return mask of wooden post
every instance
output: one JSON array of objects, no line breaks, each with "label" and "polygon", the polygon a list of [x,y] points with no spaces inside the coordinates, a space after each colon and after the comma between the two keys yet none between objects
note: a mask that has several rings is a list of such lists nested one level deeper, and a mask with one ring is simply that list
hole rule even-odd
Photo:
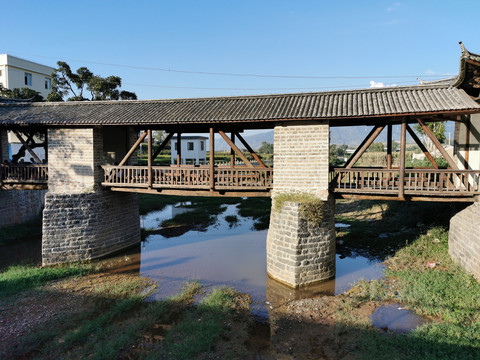
[{"label": "wooden post", "polygon": [[153,182],[152,171],[152,130],[150,129],[147,130],[148,142],[148,154],[147,158],[148,164],[148,188],[151,189],[152,187]]},{"label": "wooden post", "polygon": [[391,169],[392,167],[392,124],[388,124],[387,131],[387,169]]},{"label": "wooden post", "polygon": [[210,164],[210,189],[212,192],[215,188],[215,180],[214,173],[215,169],[214,164],[214,153],[215,149],[214,142],[214,129],[210,127],[210,152],[209,156]]},{"label": "wooden post", "polygon": [[406,120],[402,120],[401,127],[400,151],[400,160],[399,173],[400,171],[399,177],[398,196],[400,199],[404,199],[404,188],[405,170],[405,166],[406,144]]},{"label": "wooden post", "polygon": [[466,130],[465,150],[465,157],[464,166],[466,170],[470,169],[469,162],[470,139],[471,127],[471,125],[470,116],[466,116],[465,118]]},{"label": "wooden post", "polygon": [[181,134],[182,133],[178,132],[177,137],[177,144],[176,142],[177,150],[177,166],[180,167],[181,165]]},{"label": "wooden post", "polygon": [[[230,150],[230,159],[232,169],[234,166],[235,168],[235,153],[232,147]],[[235,143],[235,134],[233,131],[231,134],[231,140],[234,145]]]}]

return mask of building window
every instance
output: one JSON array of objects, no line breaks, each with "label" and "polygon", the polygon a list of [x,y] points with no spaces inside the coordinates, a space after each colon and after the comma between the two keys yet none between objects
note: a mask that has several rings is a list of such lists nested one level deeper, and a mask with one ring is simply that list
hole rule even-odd
[{"label": "building window", "polygon": [[200,144],[201,151],[204,151],[205,147],[204,141],[201,141]]},{"label": "building window", "polygon": [[187,150],[192,151],[194,150],[194,143],[192,142],[187,142]]},{"label": "building window", "polygon": [[25,79],[24,77],[25,83],[25,85],[30,85],[31,87],[32,83],[32,74],[30,73],[25,73]]},{"label": "building window", "polygon": [[178,150],[177,142],[174,142],[173,144],[175,151],[179,151]]},{"label": "building window", "polygon": [[45,88],[46,90],[50,90],[51,88],[51,79],[46,77],[45,76],[44,82]]}]

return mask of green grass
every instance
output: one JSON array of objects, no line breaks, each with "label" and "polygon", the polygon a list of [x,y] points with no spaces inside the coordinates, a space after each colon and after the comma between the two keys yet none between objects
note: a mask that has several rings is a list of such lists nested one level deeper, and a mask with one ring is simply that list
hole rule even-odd
[{"label": "green grass", "polygon": [[79,276],[87,274],[94,270],[92,265],[84,264],[72,264],[66,265],[43,268],[25,265],[12,266],[0,273],[0,296],[8,296],[20,291],[34,289],[46,284],[51,281],[73,276]]},{"label": "green grass", "polygon": [[[185,313],[181,320],[175,325],[167,335],[164,343],[161,349],[150,353],[147,359],[194,359],[200,354],[209,352],[212,348],[215,342],[223,335],[229,331],[227,323],[233,312],[240,310],[246,311],[248,308],[248,303],[243,296],[231,288],[220,288],[215,290],[199,302],[199,304]],[[236,357],[241,358],[242,354],[237,352]],[[237,333],[236,336],[245,335]]]},{"label": "green grass", "polygon": [[[432,321],[406,335],[395,334],[385,335],[378,331],[362,330],[358,334],[360,354],[366,359],[480,359],[480,283],[453,262],[448,255],[448,232],[441,227],[435,227],[398,251],[387,263],[386,281],[361,282],[355,292],[348,300],[352,309],[361,303],[373,300],[377,301],[398,302],[420,315],[428,317]],[[363,325],[345,314],[339,318],[350,326],[358,326]],[[435,267],[429,268],[427,263],[435,263]]]}]

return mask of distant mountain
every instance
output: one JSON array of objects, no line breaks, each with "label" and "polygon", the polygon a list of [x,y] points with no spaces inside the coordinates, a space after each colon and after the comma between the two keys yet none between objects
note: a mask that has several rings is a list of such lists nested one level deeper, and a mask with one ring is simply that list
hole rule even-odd
[{"label": "distant mountain", "polygon": [[[354,126],[350,127],[332,127],[331,130],[330,143],[338,145],[359,145],[373,128],[372,126]],[[273,143],[273,130],[272,130],[258,134],[247,135],[247,133],[241,135],[253,149],[256,150],[261,146],[263,141]],[[226,142],[221,138],[215,139],[215,149],[221,151],[230,149]],[[453,142],[454,126],[454,122],[447,122],[446,127],[446,135],[448,140],[448,134],[449,132]],[[400,137],[400,126],[393,126],[393,141],[399,141]],[[380,142],[387,142],[387,131],[385,128],[375,141]],[[236,143],[242,149],[245,147],[237,140]],[[413,142],[413,141],[407,133],[407,142]]]}]

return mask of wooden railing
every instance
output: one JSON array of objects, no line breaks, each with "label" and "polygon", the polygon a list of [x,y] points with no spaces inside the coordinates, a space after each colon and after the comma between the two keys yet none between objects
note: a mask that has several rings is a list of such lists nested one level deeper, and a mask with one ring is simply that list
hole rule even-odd
[{"label": "wooden railing", "polygon": [[[152,175],[151,184],[152,188],[166,188],[211,189],[211,172],[209,166],[181,165],[183,166],[152,166]],[[214,188],[220,190],[226,189],[231,190],[244,190],[249,189],[268,190],[272,188],[273,184],[273,168],[221,167],[215,167],[214,174]],[[104,180],[102,185],[113,187],[139,187],[144,188],[149,186],[149,174],[147,166],[120,166],[104,165],[102,167],[104,171]]]},{"label": "wooden railing", "polygon": [[7,184],[46,184],[48,181],[48,165],[44,164],[39,165],[33,164],[0,164],[0,182]]},{"label": "wooden railing", "polygon": [[472,196],[480,194],[480,171],[472,170],[430,169],[405,169],[403,187],[403,194],[399,194],[400,188],[400,171],[396,169],[360,168],[334,168],[330,173],[330,187],[332,191],[339,193],[361,193],[368,194],[373,193],[389,195],[393,194],[427,196],[431,195],[440,196]]}]

